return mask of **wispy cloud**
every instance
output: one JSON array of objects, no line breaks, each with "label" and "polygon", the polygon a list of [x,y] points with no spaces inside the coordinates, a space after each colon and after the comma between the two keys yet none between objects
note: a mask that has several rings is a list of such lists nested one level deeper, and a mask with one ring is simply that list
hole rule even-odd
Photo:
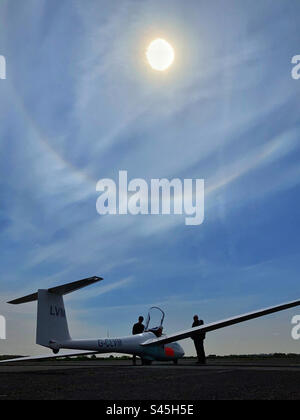
[{"label": "wispy cloud", "polygon": [[78,300],[83,301],[87,299],[94,298],[95,298],[119,289],[126,288],[134,282],[134,278],[133,277],[129,277],[124,279],[123,279],[111,284],[103,285],[94,288],[90,290],[86,290],[83,292],[79,294],[70,295],[68,299],[69,301],[73,301]]}]

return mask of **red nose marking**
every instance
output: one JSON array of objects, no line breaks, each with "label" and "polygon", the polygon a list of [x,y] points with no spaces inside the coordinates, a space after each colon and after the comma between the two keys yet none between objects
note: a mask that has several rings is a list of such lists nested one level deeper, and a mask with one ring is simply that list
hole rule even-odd
[{"label": "red nose marking", "polygon": [[175,353],[173,349],[169,347],[165,347],[165,352],[166,356],[170,357],[174,357],[175,355]]}]

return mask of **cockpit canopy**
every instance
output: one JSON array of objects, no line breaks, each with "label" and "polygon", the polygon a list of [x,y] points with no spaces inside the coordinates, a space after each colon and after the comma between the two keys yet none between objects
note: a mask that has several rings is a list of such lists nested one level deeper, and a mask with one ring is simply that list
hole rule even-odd
[{"label": "cockpit canopy", "polygon": [[165,316],[164,310],[163,312],[159,307],[151,307],[149,311],[145,327],[145,331],[148,332],[152,332],[158,337],[162,336],[163,328],[163,324]]}]

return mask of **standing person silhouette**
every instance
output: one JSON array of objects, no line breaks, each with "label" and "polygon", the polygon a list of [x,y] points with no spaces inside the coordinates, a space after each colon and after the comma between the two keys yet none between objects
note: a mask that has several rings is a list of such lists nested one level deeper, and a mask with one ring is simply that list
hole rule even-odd
[{"label": "standing person silhouette", "polygon": [[[142,316],[140,316],[138,320],[138,323],[134,324],[134,325],[132,329],[132,333],[133,335],[137,335],[143,333],[145,328],[144,324],[143,326],[144,317]],[[136,365],[136,355],[133,355],[133,365]]]},{"label": "standing person silhouette", "polygon": [[[206,337],[206,333],[200,332],[198,333],[193,334],[192,338],[194,342],[195,347],[197,354],[198,360],[197,364],[205,365],[206,363],[206,358],[204,346],[204,341]],[[204,321],[199,319],[198,315],[194,315],[194,321],[192,327],[193,328],[204,325]]]}]

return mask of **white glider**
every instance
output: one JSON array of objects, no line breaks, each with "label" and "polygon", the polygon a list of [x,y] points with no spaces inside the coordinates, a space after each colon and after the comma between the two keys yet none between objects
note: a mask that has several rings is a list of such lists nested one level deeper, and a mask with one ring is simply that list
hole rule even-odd
[{"label": "white glider", "polygon": [[[220,321],[183,331],[167,336],[162,333],[163,329],[164,313],[160,308],[154,308],[162,313],[162,318],[159,326],[150,328],[150,311],[144,333],[132,336],[105,339],[81,340],[75,340],[71,338],[69,331],[63,296],[87,286],[103,280],[99,277],[93,277],[49,289],[40,289],[37,293],[14,300],[8,303],[16,305],[34,301],[38,301],[37,325],[37,334],[36,343],[53,351],[54,356],[45,356],[29,357],[3,361],[1,363],[30,360],[34,360],[92,354],[116,353],[136,355],[140,357],[144,364],[149,364],[153,361],[171,361],[175,363],[184,356],[184,351],[177,341],[192,337],[199,333],[206,333],[284,310],[300,306],[300,300],[290,302]],[[68,350],[82,350],[78,353],[58,354],[61,349]]]}]

